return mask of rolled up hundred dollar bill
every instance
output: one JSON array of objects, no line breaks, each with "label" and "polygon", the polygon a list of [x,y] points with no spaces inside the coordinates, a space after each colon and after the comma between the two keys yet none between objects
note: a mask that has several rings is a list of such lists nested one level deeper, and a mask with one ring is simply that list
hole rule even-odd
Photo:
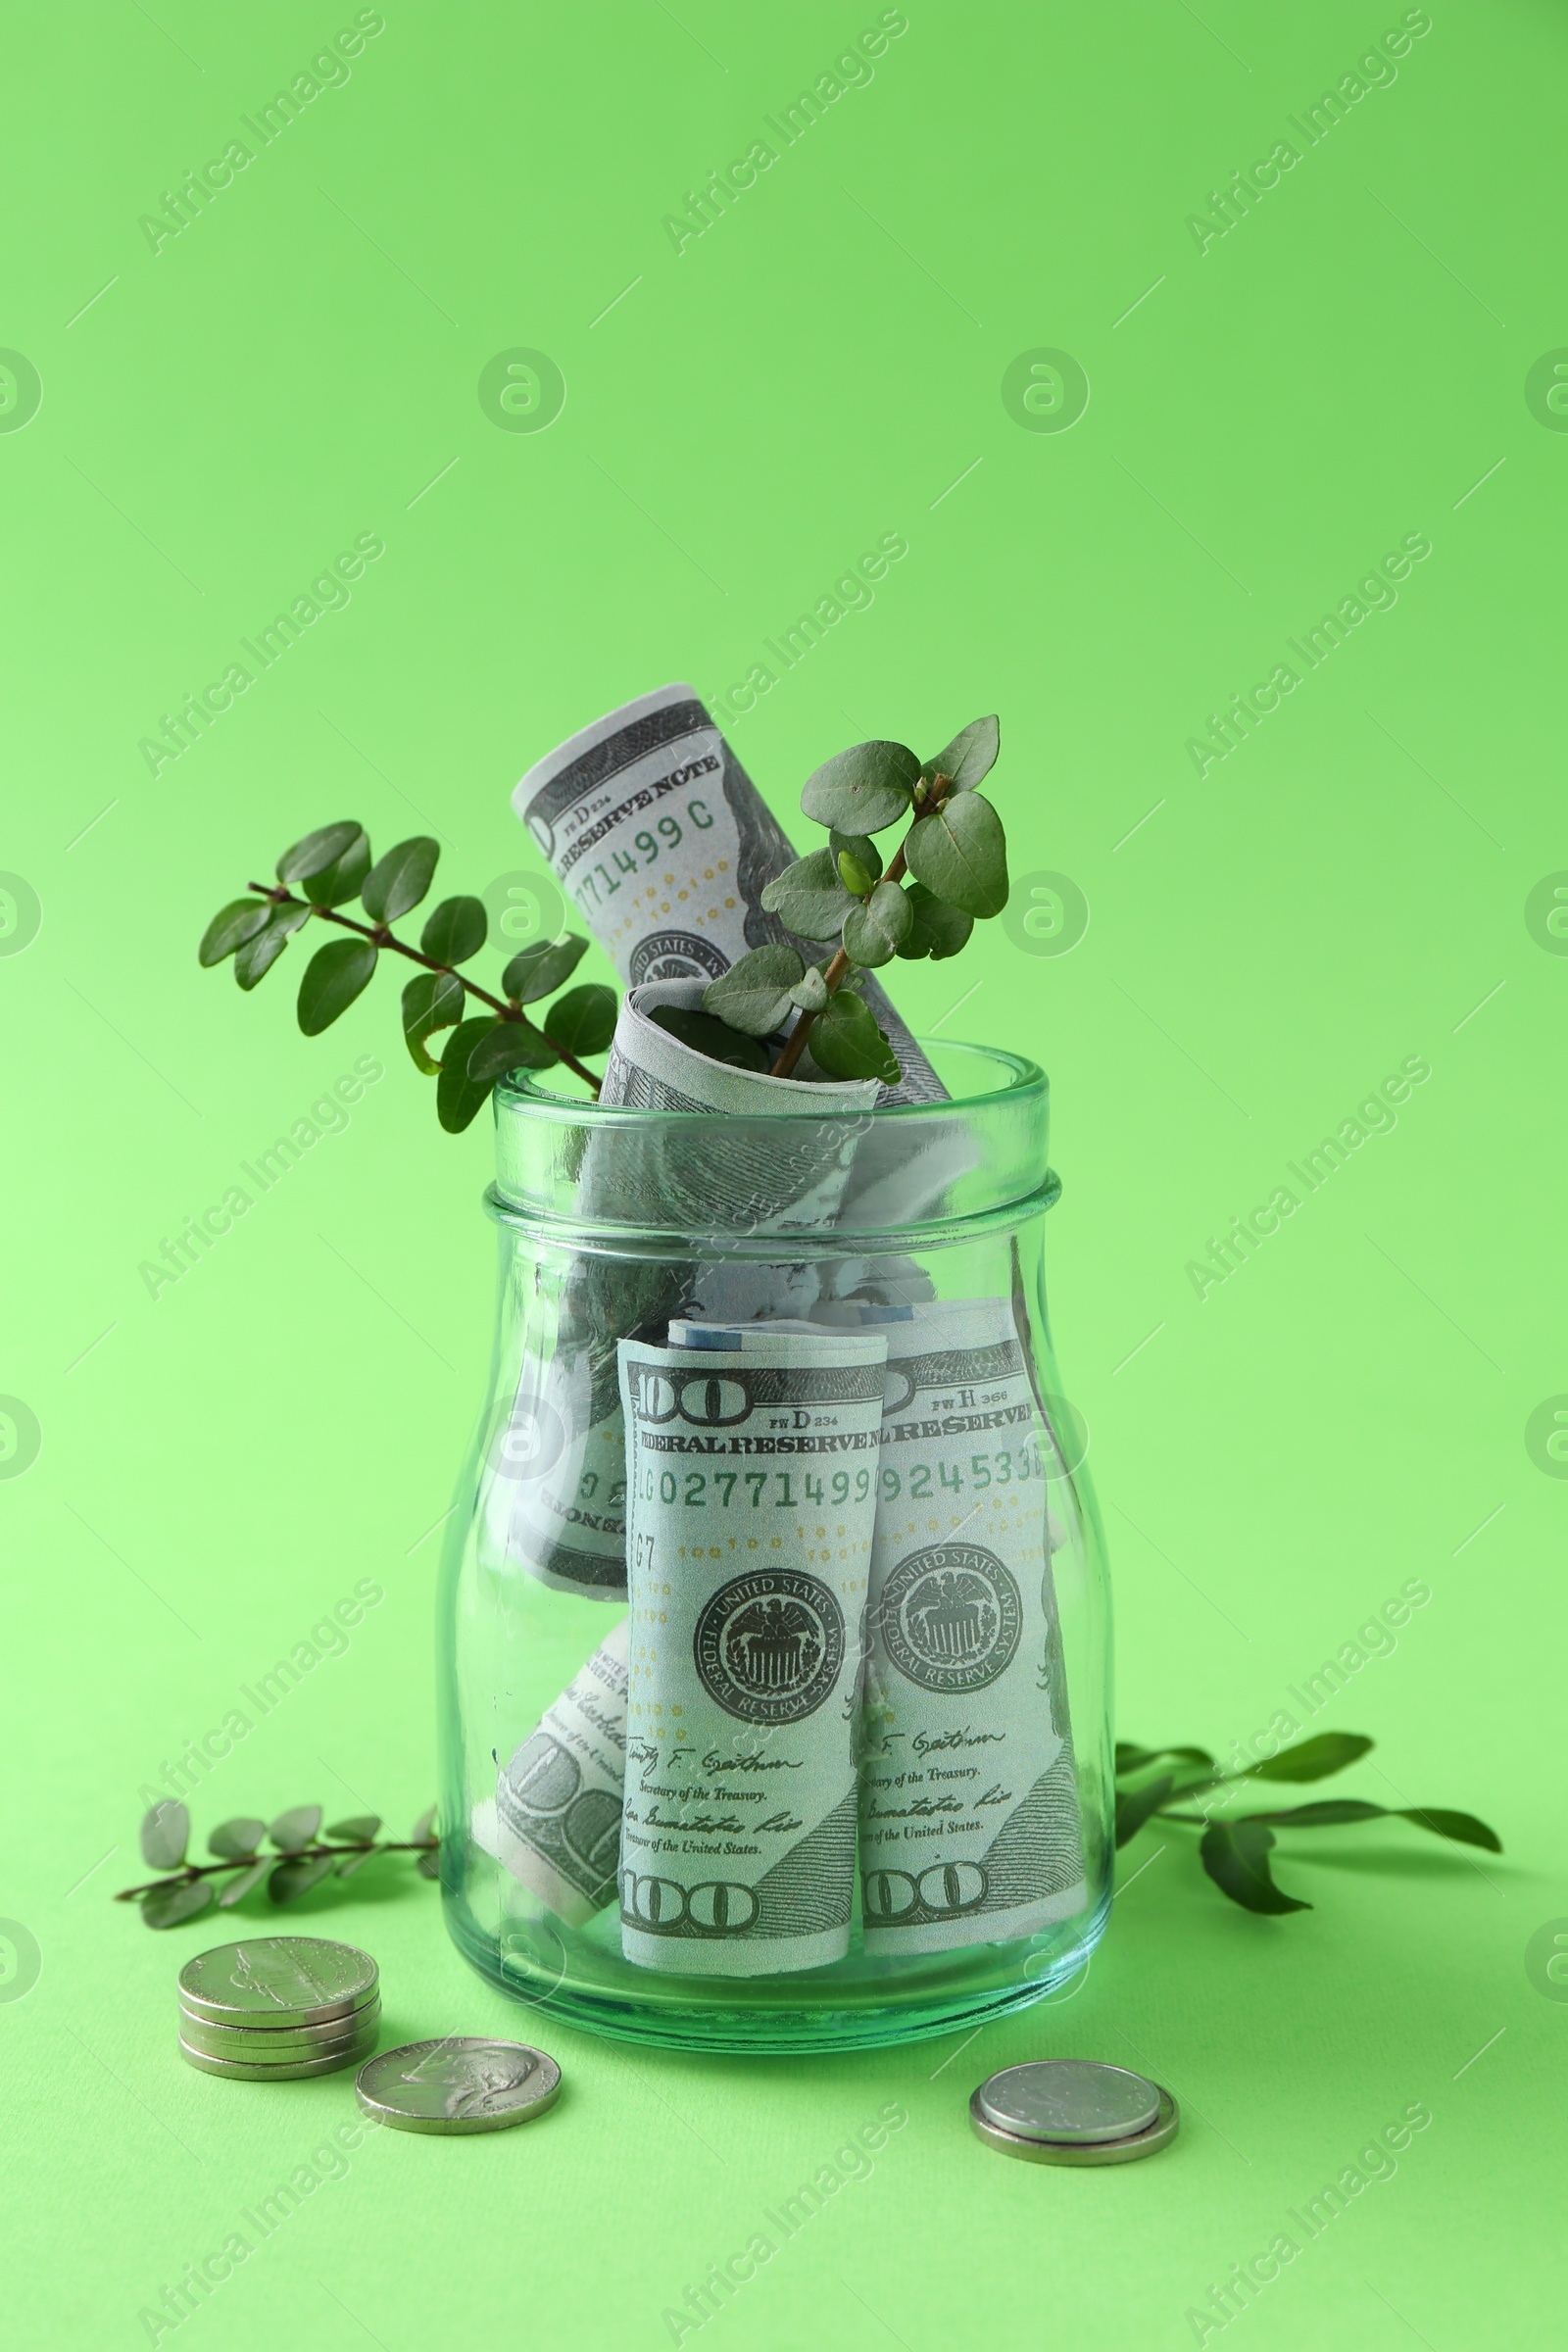
[{"label": "rolled up hundred dollar bill", "polygon": [[[692,688],[676,684],[638,699],[584,728],[525,773],[512,799],[567,893],[633,991],[675,978],[690,983],[677,1000],[694,1008],[706,985],[754,946],[788,936],[760,905],[761,890],[794,858],[788,840]],[[484,1518],[491,1547],[550,1585],[616,1601],[625,1595],[622,1442],[613,1348],[620,1337],[659,1329],[660,1312],[678,1302],[658,1269],[579,1262],[565,1281],[555,1318],[536,1316],[519,1372],[511,1421],[495,1442]],[[808,1056],[801,1079],[777,1081],[709,1063],[646,1018],[652,999],[627,996],[601,1100],[629,1106],[727,1112],[758,1108],[807,1114],[831,1096],[831,1116],[871,1102],[942,1100],[945,1092],[874,981],[864,991],[903,1066],[898,1088],[811,1086]],[[714,1187],[703,1152],[650,1138],[651,1165],[637,1164],[636,1201],[624,1178],[631,1156],[598,1161],[602,1200],[583,1189],[590,1214],[613,1216],[617,1192],[635,1223],[658,1201],[661,1223],[807,1222],[810,1185],[799,1183],[791,1154],[769,1169],[770,1148],[754,1145]],[[807,1308],[825,1278],[891,1297],[923,1296],[927,1286],[907,1260],[880,1257],[807,1272],[754,1273],[751,1303],[736,1289],[748,1279],[729,1264],[686,1301],[718,1316]],[[869,1212],[885,1197],[886,1223],[924,1216],[968,1163],[957,1127],[918,1152],[898,1135],[869,1135],[858,1178]]]},{"label": "rolled up hundred dollar bill", "polygon": [[631,1591],[627,1762],[620,1856],[622,1952],[634,1963],[679,1973],[745,1977],[824,1966],[848,1952],[855,1882],[855,1731],[873,1524],[886,1340],[879,1334],[774,1335],[759,1329],[739,1348],[693,1351],[623,1342],[619,1356],[628,1440]]},{"label": "rolled up hundred dollar bill", "polygon": [[[792,936],[760,905],[763,888],[796,859],[790,842],[692,687],[675,683],[634,700],[585,727],[531,767],[514,790],[513,804],[593,934],[630,987],[661,979],[713,980],[754,947]],[[877,983],[867,980],[862,991],[899,1058],[904,1077],[884,1098],[897,1102],[942,1100],[946,1092]],[[809,962],[822,954],[820,943],[796,942]]]},{"label": "rolled up hundred dollar bill", "polygon": [[[550,1586],[615,1602],[625,1598],[625,1443],[616,1367],[617,1341],[650,1328],[662,1335],[664,1319],[684,1300],[714,1314],[743,1316],[808,1305],[818,1293],[817,1271],[810,1263],[779,1263],[656,1261],[586,1254],[570,1267],[553,1325],[536,1303],[509,1421],[493,1441],[484,1512],[492,1545]],[[877,1081],[801,1083],[718,1064],[681,1043],[648,1016],[659,1003],[693,1004],[704,983],[655,982],[630,990],[622,1002],[601,1100],[609,1104],[710,1114],[699,1127],[658,1122],[591,1140],[579,1180],[585,1216],[633,1228],[649,1222],[690,1233],[699,1251],[703,1231],[808,1233],[830,1223],[878,1091]],[[797,1144],[773,1122],[784,1112],[799,1123]]]},{"label": "rolled up hundred dollar bill", "polygon": [[493,1851],[518,1881],[568,1925],[582,1925],[613,1898],[616,1886],[626,1744],[628,1621],[623,1618],[594,1652],[498,1775]]},{"label": "rolled up hundred dollar bill", "polygon": [[1026,1937],[1080,1909],[1087,1894],[1071,1736],[1050,1552],[1056,1522],[1048,1509],[1048,1466],[1060,1467],[1053,1437],[1040,1412],[1010,1307],[1000,1301],[918,1302],[907,1319],[890,1322],[859,1778],[859,1848],[865,1950],[878,1957]]}]

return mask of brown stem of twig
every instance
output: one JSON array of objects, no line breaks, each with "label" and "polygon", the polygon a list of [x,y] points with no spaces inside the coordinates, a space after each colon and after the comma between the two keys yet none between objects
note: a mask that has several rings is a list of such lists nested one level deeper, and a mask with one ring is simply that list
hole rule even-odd
[{"label": "brown stem of twig", "polygon": [[[800,1059],[817,1013],[803,1010],[785,1045],[768,1074],[778,1077],[790,1077]],[[824,980],[829,998],[835,993],[850,967],[850,958],[841,945],[826,968]],[[940,775],[932,778],[928,795],[914,821],[933,812],[946,797],[950,780]],[[880,881],[901,883],[906,872],[906,837]]]},{"label": "brown stem of twig", "polygon": [[348,1843],[320,1841],[307,1846],[222,1859],[204,1865],[187,1863],[160,1879],[119,1891],[112,1899],[122,1902],[173,1886],[192,1883],[220,1873],[249,1868],[264,1859],[270,1862],[377,1852],[423,1852],[439,1850],[438,1838],[419,1841],[384,1841],[370,1840]]},{"label": "brown stem of twig", "polygon": [[[312,906],[311,912],[369,940],[378,948],[389,948],[428,970],[458,979],[461,987],[507,1020],[519,1021],[525,1017],[520,1007],[491,994],[461,972],[431,957],[397,938],[386,925],[366,925],[327,906]],[[275,905],[295,906],[310,904],[293,896],[287,889],[252,882],[246,887]],[[600,1091],[600,1080],[567,1050],[554,1046],[562,1060],[589,1086],[596,1101]]]}]

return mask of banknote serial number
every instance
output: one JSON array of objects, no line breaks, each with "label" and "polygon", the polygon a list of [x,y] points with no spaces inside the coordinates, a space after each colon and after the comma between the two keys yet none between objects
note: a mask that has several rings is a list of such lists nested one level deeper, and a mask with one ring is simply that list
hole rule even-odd
[{"label": "banknote serial number", "polygon": [[[825,1477],[807,1472],[802,1478],[788,1471],[655,1473],[651,1466],[644,1466],[638,1490],[641,1499],[693,1509],[712,1507],[723,1510],[746,1507],[747,1497],[735,1501],[737,1488],[749,1490],[749,1506],[753,1511],[766,1507],[796,1510],[806,1504],[845,1506],[852,1498],[862,1503],[871,1496],[871,1471],[865,1467],[854,1472],[841,1470]],[[779,1490],[768,1497],[769,1486]]]},{"label": "banknote serial number", "polygon": [[[635,876],[673,852],[685,837],[682,824],[674,816],[667,814],[659,818],[653,827],[640,829],[632,838],[631,846],[614,848],[608,865],[603,859],[579,876],[575,885],[585,901],[598,906],[602,902],[599,878],[603,878],[603,899],[615,894],[622,884],[614,875]],[[695,797],[685,805],[689,822],[699,830],[710,829],[715,819],[704,800]]]},{"label": "banknote serial number", "polygon": [[980,1493],[993,1486],[1005,1487],[1044,1478],[1047,1474],[1038,1442],[1032,1441],[1023,1446],[971,1453],[966,1466],[956,1461],[917,1462],[906,1475],[885,1465],[880,1472],[880,1499],[885,1502],[897,1501],[906,1490],[909,1499],[935,1498],[942,1489],[960,1494],[969,1485]]}]

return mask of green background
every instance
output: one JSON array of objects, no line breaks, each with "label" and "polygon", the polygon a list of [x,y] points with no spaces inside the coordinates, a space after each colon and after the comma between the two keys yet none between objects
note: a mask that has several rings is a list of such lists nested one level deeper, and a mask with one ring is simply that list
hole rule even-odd
[{"label": "green background", "polygon": [[[309,1799],[411,1822],[433,1788],[431,1621],[438,1522],[481,1392],[492,1312],[486,1126],[448,1140],[400,1047],[388,976],[319,1041],[294,1030],[295,960],[252,999],[194,962],[206,917],[309,825],[355,814],[378,846],[437,826],[449,890],[541,869],[507,797],[532,760],[617,701],[680,676],[720,694],[884,532],[908,556],[730,731],[785,818],[810,766],[871,733],[931,747],[995,707],[1014,876],[1070,875],[1092,914],[1070,954],[992,924],[957,966],[896,967],[906,1015],[1035,1053],[1054,1082],[1053,1311],[1067,1387],[1088,1420],[1119,1595],[1118,1731],[1231,1751],[1411,1578],[1431,1596],[1315,1723],[1377,1736],[1347,1792],[1480,1811],[1508,1850],[1476,1858],[1399,1827],[1296,1838],[1279,1872],[1315,1909],[1262,1922],[1222,1903],[1179,1830],[1129,1846],[1109,1936],[1074,1994],[947,2044],[797,2065],[635,2054],[529,2020],[459,1963],[429,1887],[383,1865],[300,1918],[375,1949],[393,2035],[534,2029],[564,2062],[568,2091],[548,2124],[486,2141],[368,2143],[178,2330],[191,2344],[668,2343],[662,2312],[890,2099],[909,2123],[700,2334],[738,2347],[1194,2342],[1190,2310],[1414,2101],[1434,2122],[1223,2333],[1261,2346],[1463,2347],[1537,2327],[1560,2300],[1561,1996],[1526,1946],[1568,1903],[1544,1726],[1561,1719],[1563,1483],[1526,1422],[1565,1388],[1559,1065],[1567,963],[1526,898],[1568,860],[1550,684],[1560,669],[1564,438],[1526,403],[1528,370],[1568,339],[1559,205],[1568,35],[1551,0],[1435,1],[1429,30],[1230,232],[1200,251],[1187,220],[1402,18],[1368,1],[909,8],[906,29],[727,213],[677,254],[663,218],[833,64],[874,6],[403,9],[201,215],[154,253],[140,218],[303,70],[353,10],[106,4],[13,18],[5,181],[11,235],[0,337],[39,372],[42,407],[1,439],[7,868],[32,889],[0,905],[10,1130],[2,1388],[37,1415],[42,1451],[0,1489],[8,1576],[4,1910],[43,1955],[0,1986],[14,2338],[91,2347],[147,2340],[138,2313],[355,2111],[346,2076],[261,2092],[197,2076],[175,2056],[173,1974],[204,1929],[156,1937],[107,1896],[138,1877],[139,1792],[364,1576],[386,1598],[210,1777],[195,1823]],[[1142,2064],[1185,2102],[1175,2150],[1122,2172],[1006,2164],[971,2137],[964,2102],[984,2072],[1050,2052]],[[1411,532],[1433,552],[1242,747],[1200,778],[1186,742]],[[209,731],[154,776],[138,743],[364,531],[386,553]],[[1408,1055],[1433,1074],[1239,1272],[1199,1298],[1188,1265]],[[386,1075],[181,1281],[151,1298],[141,1265],[363,1054]],[[499,431],[476,392],[486,363],[521,345],[557,363],[567,397],[547,431]],[[1004,370],[1041,346],[1072,354],[1092,395],[1070,431],[1024,430],[1002,400]]]}]

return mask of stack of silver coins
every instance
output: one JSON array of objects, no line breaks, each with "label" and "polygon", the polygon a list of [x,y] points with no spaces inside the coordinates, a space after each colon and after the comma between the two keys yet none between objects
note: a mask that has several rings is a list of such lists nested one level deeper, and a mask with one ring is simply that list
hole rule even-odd
[{"label": "stack of silver coins", "polygon": [[379,2032],[380,2010],[377,1965],[365,1951],[343,1943],[301,1936],[274,1936],[218,1946],[189,1961],[179,1972],[179,2051],[192,2066],[216,2075],[253,2082],[275,2082],[305,2078],[362,2064],[374,2050]]}]

